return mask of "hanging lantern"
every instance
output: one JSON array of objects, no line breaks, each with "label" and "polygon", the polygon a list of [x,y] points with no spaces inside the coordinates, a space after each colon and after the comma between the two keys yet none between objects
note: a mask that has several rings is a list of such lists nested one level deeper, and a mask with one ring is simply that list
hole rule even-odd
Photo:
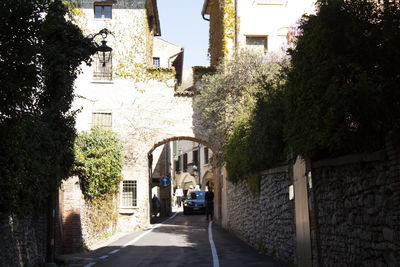
[{"label": "hanging lantern", "polygon": [[102,65],[104,67],[111,61],[112,48],[106,45],[107,41],[103,40],[101,42],[102,44],[98,47],[97,51],[99,52],[97,54],[99,61]]}]

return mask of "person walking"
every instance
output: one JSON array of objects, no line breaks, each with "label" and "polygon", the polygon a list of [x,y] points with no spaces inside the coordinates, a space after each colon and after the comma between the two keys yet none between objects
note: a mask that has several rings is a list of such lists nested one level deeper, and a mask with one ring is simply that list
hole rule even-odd
[{"label": "person walking", "polygon": [[159,213],[160,202],[157,196],[156,197],[155,193],[152,199],[153,212],[155,218],[156,216],[157,218],[158,211]]},{"label": "person walking", "polygon": [[214,198],[214,194],[211,187],[209,187],[205,194],[205,200],[206,216],[206,220],[208,221],[210,216],[210,219],[213,220],[214,203],[213,202]]},{"label": "person walking", "polygon": [[183,195],[183,191],[182,189],[178,184],[178,187],[175,192],[175,197],[176,195],[178,207],[181,207],[182,198],[184,194]]}]

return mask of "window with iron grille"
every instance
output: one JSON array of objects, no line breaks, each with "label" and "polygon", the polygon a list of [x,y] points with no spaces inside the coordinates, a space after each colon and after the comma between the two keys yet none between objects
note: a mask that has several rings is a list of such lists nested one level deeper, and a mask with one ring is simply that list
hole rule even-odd
[{"label": "window with iron grille", "polygon": [[111,19],[112,17],[112,5],[103,4],[99,3],[95,3],[94,6],[94,17],[96,18]]},{"label": "window with iron grille", "polygon": [[263,54],[267,53],[268,49],[268,37],[266,36],[247,36],[246,39],[246,46],[247,48],[257,52],[263,53]]},{"label": "window with iron grille", "polygon": [[106,112],[96,112],[92,113],[92,126],[97,126],[103,128],[112,128],[112,113]]},{"label": "window with iron grille", "polygon": [[137,181],[123,181],[122,196],[122,204],[120,204],[124,207],[136,207],[137,205]]},{"label": "window with iron grille", "polygon": [[153,57],[153,66],[156,67],[160,67],[160,58],[158,57]]},{"label": "window with iron grille", "polygon": [[93,79],[96,80],[112,80],[112,54],[110,53],[108,54],[106,59],[104,59],[103,52],[98,51],[94,56],[93,59]]}]

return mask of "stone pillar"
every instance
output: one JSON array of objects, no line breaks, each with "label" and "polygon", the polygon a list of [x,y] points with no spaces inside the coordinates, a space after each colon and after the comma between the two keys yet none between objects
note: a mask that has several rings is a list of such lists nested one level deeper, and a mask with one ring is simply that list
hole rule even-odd
[{"label": "stone pillar", "polygon": [[306,165],[304,160],[298,156],[293,167],[293,176],[295,196],[295,207],[296,229],[296,245],[297,263],[299,267],[307,267],[312,266],[311,249],[310,229],[308,200],[307,189]]},{"label": "stone pillar", "polygon": [[63,182],[64,194],[64,203],[59,204],[64,206],[59,210],[63,210],[62,220],[63,253],[71,253],[80,251],[82,247],[82,233],[81,224],[80,205],[82,192],[81,191],[78,177],[74,176]]},{"label": "stone pillar", "polygon": [[171,207],[171,185],[169,185],[165,187],[161,186],[160,189],[160,205],[161,203],[160,210],[160,216],[163,217],[170,216],[172,212]]}]

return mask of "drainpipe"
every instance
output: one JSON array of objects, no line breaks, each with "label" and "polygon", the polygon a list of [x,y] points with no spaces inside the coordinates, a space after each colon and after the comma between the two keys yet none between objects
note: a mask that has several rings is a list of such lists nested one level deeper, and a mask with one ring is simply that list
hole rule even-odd
[{"label": "drainpipe", "polygon": [[209,2],[209,0],[205,0],[204,5],[203,3],[203,8],[201,13],[204,20],[209,21],[210,21],[210,19],[205,17]]}]

